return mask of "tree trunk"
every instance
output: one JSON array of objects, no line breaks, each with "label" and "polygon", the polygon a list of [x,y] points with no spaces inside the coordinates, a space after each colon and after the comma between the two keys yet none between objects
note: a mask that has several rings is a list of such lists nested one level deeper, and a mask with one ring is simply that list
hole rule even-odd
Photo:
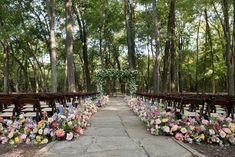
[{"label": "tree trunk", "polygon": [[57,91],[57,72],[56,65],[57,59],[56,61],[57,56],[56,49],[56,44],[55,27],[55,5],[54,0],[47,0],[48,10],[49,19],[50,23],[50,49],[51,65],[51,92],[56,93]]},{"label": "tree trunk", "polygon": [[160,60],[159,62],[160,46],[160,37],[158,27],[157,9],[156,6],[156,0],[153,0],[152,6],[153,12],[154,24],[154,28],[155,44],[155,55],[154,70],[153,69],[154,73],[154,91],[155,93],[159,93],[159,64]]},{"label": "tree trunk", "polygon": [[125,0],[125,8],[124,6],[125,13],[125,17],[126,31],[127,35],[128,53],[128,60],[130,69],[136,69],[135,57],[135,26],[134,17],[135,13],[134,12],[135,4],[135,0]]},{"label": "tree trunk", "polygon": [[[174,56],[174,50],[175,52],[174,43],[174,35],[175,29],[174,31],[175,19],[175,0],[171,0],[169,14],[168,18],[167,33],[167,40],[165,46],[165,51],[164,62],[163,69],[162,84],[163,92],[167,92],[167,86],[168,82],[170,83],[174,80],[169,81],[167,75],[168,75],[169,63],[169,54],[171,50],[171,60],[173,60]],[[171,67],[171,79],[173,79],[174,76],[172,66]],[[171,89],[171,84],[170,87]]]},{"label": "tree trunk", "polygon": [[181,36],[179,40],[179,44],[178,42],[179,46],[178,44],[179,49],[179,53],[178,56],[179,54],[178,59],[179,57],[178,62],[178,92],[179,92],[181,93],[183,88],[182,85],[183,87],[182,74],[182,58],[183,48],[184,40],[183,42],[183,37]]},{"label": "tree trunk", "polygon": [[171,58],[170,75],[170,88],[171,92],[175,92],[176,91],[175,72],[175,14],[176,0],[172,0],[171,2],[171,6],[170,10],[171,14],[171,23],[170,21],[171,25],[170,29],[171,37],[170,35],[171,42],[171,46],[170,50]]},{"label": "tree trunk", "polygon": [[212,72],[212,83],[211,81],[212,85],[212,92],[214,95],[216,91],[215,86],[215,74],[214,61],[213,46],[212,39],[211,35],[210,28],[208,20],[207,9],[204,10],[205,15],[206,25],[206,33],[208,37],[210,49],[211,64]]},{"label": "tree trunk", "polygon": [[89,66],[88,55],[87,38],[87,32],[84,20],[82,17],[82,15],[80,11],[79,7],[76,3],[75,6],[75,13],[77,17],[78,26],[79,26],[80,39],[82,43],[82,50],[83,54],[84,68],[85,74],[86,86],[86,90],[89,91],[91,90],[91,84],[90,73]]},{"label": "tree trunk", "polygon": [[233,73],[233,69],[231,61],[232,57],[231,56],[231,44],[230,33],[229,22],[228,9],[229,11],[228,7],[228,3],[227,0],[223,0],[222,11],[223,9],[224,21],[224,36],[226,43],[226,58],[227,74],[227,82],[228,94],[230,95],[234,95],[234,86]]},{"label": "tree trunk", "polygon": [[234,66],[234,86],[235,84],[235,0],[233,0],[233,40],[234,44],[233,45],[233,53],[234,57],[233,55],[234,62],[233,64]]},{"label": "tree trunk", "polygon": [[2,43],[1,41],[3,48],[3,64],[4,68],[3,72],[4,78],[4,87],[3,92],[5,93],[9,93],[9,51],[8,44],[6,40],[5,39]]},{"label": "tree trunk", "polygon": [[73,49],[73,39],[72,22],[72,0],[65,0],[65,4],[66,20],[66,43],[67,61],[67,66],[68,84],[68,92],[74,92],[76,91],[75,84],[74,64]]}]

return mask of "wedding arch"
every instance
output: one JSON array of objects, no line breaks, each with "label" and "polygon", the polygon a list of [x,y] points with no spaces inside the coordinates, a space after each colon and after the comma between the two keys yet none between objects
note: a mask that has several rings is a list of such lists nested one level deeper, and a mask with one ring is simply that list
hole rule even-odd
[{"label": "wedding arch", "polygon": [[104,69],[106,70],[102,70],[97,73],[97,91],[102,95],[104,95],[104,83],[106,79],[113,79],[115,80],[120,78],[125,79],[128,81],[129,94],[132,95],[136,92],[136,83],[137,71],[135,70],[124,70],[108,69]]}]

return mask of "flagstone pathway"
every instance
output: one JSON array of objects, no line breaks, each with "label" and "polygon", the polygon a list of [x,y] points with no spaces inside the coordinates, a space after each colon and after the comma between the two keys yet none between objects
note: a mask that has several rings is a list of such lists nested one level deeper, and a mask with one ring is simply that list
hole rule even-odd
[{"label": "flagstone pathway", "polygon": [[52,143],[45,147],[38,152],[36,156],[45,157],[79,157],[108,157],[112,156],[119,157],[191,157],[192,155],[189,151],[182,147],[170,137],[158,136],[154,136],[147,132],[141,121],[133,113],[127,106],[123,101],[123,97],[111,97],[108,105],[102,109],[92,117],[91,126],[86,129],[84,134],[80,138],[70,142],[65,141]]}]

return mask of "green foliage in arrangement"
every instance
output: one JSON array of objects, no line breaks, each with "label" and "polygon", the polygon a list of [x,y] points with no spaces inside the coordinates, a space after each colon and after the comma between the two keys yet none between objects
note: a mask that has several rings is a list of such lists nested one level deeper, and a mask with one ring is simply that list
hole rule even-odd
[{"label": "green foliage in arrangement", "polygon": [[130,95],[133,95],[136,91],[136,83],[137,71],[135,70],[123,70],[109,69],[105,69],[107,70],[102,70],[98,72],[96,76],[97,76],[97,91],[102,95],[104,95],[104,83],[105,79],[113,79],[124,78],[128,80],[129,82],[128,86],[129,88]]}]

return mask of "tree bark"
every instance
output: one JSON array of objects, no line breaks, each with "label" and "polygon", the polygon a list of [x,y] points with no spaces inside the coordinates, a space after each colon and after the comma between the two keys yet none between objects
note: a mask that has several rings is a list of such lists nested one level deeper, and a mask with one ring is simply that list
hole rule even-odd
[{"label": "tree bark", "polygon": [[[171,61],[172,61],[174,57],[174,52],[175,50],[174,45],[175,47],[174,40],[174,35],[175,29],[174,31],[175,19],[175,0],[171,0],[170,4],[170,8],[169,12],[167,28],[167,40],[165,46],[165,53],[164,60],[163,71],[162,82],[162,86],[163,92],[166,92],[168,87],[168,81],[171,84],[172,82],[174,80],[172,80],[174,76],[172,66],[171,67],[171,75],[170,79],[172,79],[169,81],[167,76],[168,74],[169,64],[169,60],[170,52],[171,50]],[[171,85],[170,84],[170,89],[171,87]]]},{"label": "tree bark", "polygon": [[234,89],[235,87],[235,0],[233,0],[233,43],[234,41],[233,48],[233,57],[234,63],[233,61],[234,71]]},{"label": "tree bark", "polygon": [[171,41],[170,48],[171,46],[170,51],[171,56],[170,77],[170,88],[171,92],[175,92],[176,90],[175,73],[175,14],[176,0],[172,0],[171,2],[171,6],[170,10],[171,14],[171,27],[170,31],[171,35],[170,37]]},{"label": "tree bark", "polygon": [[55,5],[54,0],[47,0],[48,10],[49,19],[50,25],[50,48],[51,70],[51,91],[52,93],[56,93],[57,91],[57,71],[56,67],[57,61],[56,44],[55,27]]},{"label": "tree bark", "polygon": [[153,12],[154,24],[154,28],[155,44],[155,55],[154,70],[153,69],[154,73],[154,91],[155,93],[159,93],[159,64],[160,60],[159,62],[160,46],[160,37],[158,27],[157,9],[156,4],[156,0],[153,0],[152,6]]},{"label": "tree bark", "polygon": [[1,41],[1,42],[3,49],[3,64],[4,68],[3,72],[4,78],[4,84],[3,93],[9,93],[9,51],[8,44],[6,40],[2,41],[4,42]]},{"label": "tree bark", "polygon": [[91,90],[91,82],[89,66],[88,55],[87,38],[87,31],[84,20],[82,17],[82,15],[80,11],[79,7],[76,3],[75,5],[75,13],[76,15],[79,28],[80,39],[82,43],[82,51],[83,53],[82,57],[83,55],[84,68],[86,84],[86,90],[89,91]]},{"label": "tree bark", "polygon": [[229,11],[228,7],[228,3],[227,0],[223,0],[222,11],[223,9],[224,21],[224,36],[226,43],[226,58],[227,74],[227,82],[228,94],[230,95],[234,95],[234,86],[233,73],[233,69],[231,61],[232,57],[231,56],[231,47],[230,30],[229,22],[228,9]]},{"label": "tree bark", "polygon": [[67,66],[68,84],[68,92],[74,92],[76,91],[75,84],[74,64],[73,49],[73,42],[72,21],[72,0],[65,0],[65,4],[66,20],[66,43],[67,61]]},{"label": "tree bark", "polygon": [[126,30],[127,36],[128,52],[128,56],[129,68],[133,70],[134,69],[136,69],[135,57],[135,25],[134,18],[135,12],[134,14],[135,4],[135,0],[125,0],[125,5],[124,9],[125,13],[125,18]]}]

